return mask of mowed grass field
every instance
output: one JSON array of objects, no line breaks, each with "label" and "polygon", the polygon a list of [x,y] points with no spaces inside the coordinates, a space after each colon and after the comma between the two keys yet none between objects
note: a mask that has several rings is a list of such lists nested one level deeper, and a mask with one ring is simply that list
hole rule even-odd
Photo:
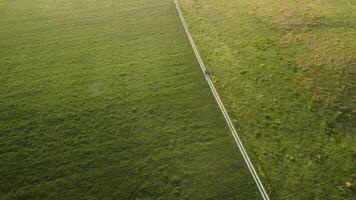
[{"label": "mowed grass field", "polygon": [[167,0],[30,0],[0,0],[0,200],[59,199],[197,199],[259,199],[260,195],[246,167],[195,59],[174,7],[173,1]]},{"label": "mowed grass field", "polygon": [[356,110],[356,2],[352,0],[228,0],[221,1],[208,0],[180,0],[184,15],[197,45],[227,108],[231,114],[242,140],[256,165],[271,199],[356,199],[356,120],[355,116]]}]

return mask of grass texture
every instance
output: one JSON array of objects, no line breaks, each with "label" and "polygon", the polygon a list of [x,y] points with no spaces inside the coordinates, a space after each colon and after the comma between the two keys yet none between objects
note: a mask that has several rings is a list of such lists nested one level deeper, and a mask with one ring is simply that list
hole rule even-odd
[{"label": "grass texture", "polygon": [[30,0],[0,0],[0,183],[0,200],[61,199],[104,199],[259,199],[259,193],[240,155],[231,135],[194,57],[172,1],[166,0]]},{"label": "grass texture", "polygon": [[226,106],[229,111],[245,145],[253,160],[272,199],[356,199],[356,194],[356,123],[356,87],[356,3],[352,0],[228,0],[221,1],[208,0],[179,0],[191,32]]}]

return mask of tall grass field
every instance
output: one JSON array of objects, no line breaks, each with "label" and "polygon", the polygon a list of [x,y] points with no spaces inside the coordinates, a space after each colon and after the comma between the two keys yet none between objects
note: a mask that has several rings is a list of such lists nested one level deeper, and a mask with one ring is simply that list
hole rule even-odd
[{"label": "tall grass field", "polygon": [[186,199],[260,199],[260,194],[236,146],[220,111],[199,68],[176,11],[173,1],[164,0],[0,0],[0,200],[73,200]]},{"label": "tall grass field", "polygon": [[[204,77],[182,25],[173,0],[0,0],[0,200],[222,200],[254,200],[262,197]],[[178,0],[184,17],[203,60],[252,162],[271,200],[356,200],[356,0]]]}]

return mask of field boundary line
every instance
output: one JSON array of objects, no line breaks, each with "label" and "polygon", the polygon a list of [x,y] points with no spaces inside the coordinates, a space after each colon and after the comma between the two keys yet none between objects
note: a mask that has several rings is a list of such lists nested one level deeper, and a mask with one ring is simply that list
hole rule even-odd
[{"label": "field boundary line", "polygon": [[201,69],[217,102],[222,113],[227,123],[237,145],[252,176],[264,200],[269,200],[268,194],[267,194],[261,181],[243,145],[230,118],[217,92],[212,82],[208,72],[201,58],[197,48],[195,44],[191,34],[186,23],[183,15],[180,8],[179,4],[177,0],[173,0],[181,22],[183,26],[187,36],[190,42],[191,46],[198,61]]}]

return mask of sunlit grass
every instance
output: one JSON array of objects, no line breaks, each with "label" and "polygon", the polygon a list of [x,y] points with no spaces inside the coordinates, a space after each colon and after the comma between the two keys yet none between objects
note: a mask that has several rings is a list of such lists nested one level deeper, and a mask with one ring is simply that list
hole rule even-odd
[{"label": "sunlit grass", "polygon": [[356,36],[356,11],[351,0],[338,1],[334,0],[321,1],[305,0],[298,1],[286,0],[228,0],[224,1],[202,0],[181,0],[183,11],[194,39],[226,105],[232,115],[242,139],[256,165],[266,187],[272,199],[355,199],[355,157],[356,153],[355,134]]}]

